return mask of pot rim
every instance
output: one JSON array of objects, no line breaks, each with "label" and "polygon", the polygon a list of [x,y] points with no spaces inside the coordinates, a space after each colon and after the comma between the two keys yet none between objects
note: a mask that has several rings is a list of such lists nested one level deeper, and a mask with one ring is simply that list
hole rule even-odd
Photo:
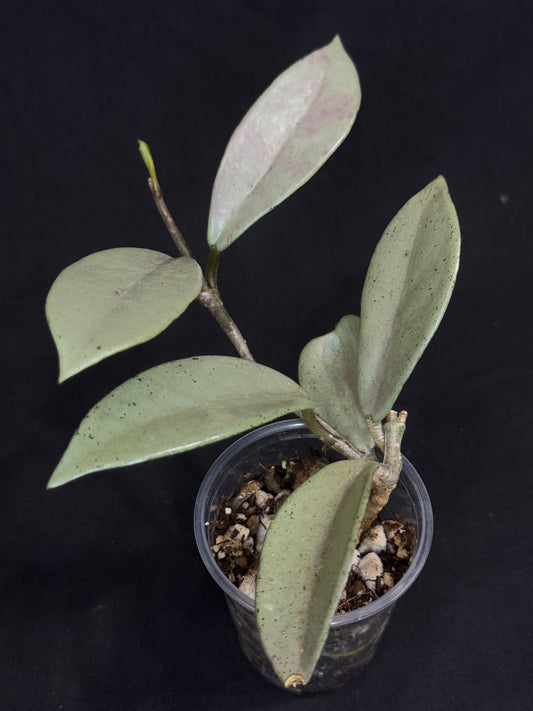
[{"label": "pot rim", "polygon": [[[237,453],[270,435],[280,432],[310,432],[304,422],[298,418],[271,423],[258,428],[244,435],[230,445],[218,456],[209,469],[199,489],[194,510],[194,529],[196,541],[201,557],[208,571],[224,593],[251,612],[255,612],[255,601],[241,591],[226,577],[217,564],[212,554],[208,537],[208,527],[204,514],[207,495],[222,466]],[[336,627],[364,620],[393,605],[411,586],[421,572],[429,553],[433,535],[433,515],[429,494],[417,471],[407,459],[403,456],[403,467],[399,482],[406,488],[410,496],[419,501],[419,524],[417,549],[410,566],[402,578],[385,594],[376,600],[358,609],[348,612],[334,615],[331,626]]]}]

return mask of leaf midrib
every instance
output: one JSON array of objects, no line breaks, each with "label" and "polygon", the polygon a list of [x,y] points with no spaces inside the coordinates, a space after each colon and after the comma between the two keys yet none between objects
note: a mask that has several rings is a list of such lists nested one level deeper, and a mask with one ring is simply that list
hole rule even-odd
[{"label": "leaf midrib", "polygon": [[[378,363],[379,367],[375,372],[384,372],[386,364],[393,349],[393,344],[396,340],[397,335],[402,329],[401,325],[397,316],[402,310],[401,305],[408,290],[409,278],[414,269],[416,247],[421,237],[421,232],[419,227],[432,204],[435,198],[434,196],[431,201],[423,209],[417,224],[416,237],[411,246],[408,265],[403,282],[402,288],[393,311],[392,327],[389,331],[389,336],[386,340],[386,344]],[[382,398],[382,386],[379,389],[379,397]],[[378,402],[374,402],[374,406],[381,404]]]},{"label": "leaf midrib", "polygon": [[[296,122],[293,130],[289,136],[280,146],[256,181],[252,185],[238,205],[232,210],[225,222],[229,224],[233,222],[234,215],[238,214],[242,205],[248,200],[250,196],[258,190],[265,181],[266,178],[271,171],[272,166],[283,152],[292,139],[293,134],[297,131],[305,117],[316,102],[318,96],[324,84],[324,79],[326,72],[326,68],[322,68],[320,78],[315,89],[312,93],[306,106],[304,111],[300,114],[300,118]],[[294,190],[298,189],[303,183],[299,182],[295,185]],[[218,235],[217,242],[221,235]]]},{"label": "leaf midrib", "polygon": [[[131,297],[132,293],[139,289],[140,282],[152,275],[164,266],[179,259],[168,256],[166,261],[162,262],[148,271],[143,273],[142,277],[133,280],[130,284],[125,287],[120,289],[116,303],[111,306],[106,312],[104,316],[95,319],[91,319],[91,326],[86,330],[92,333],[90,340],[78,341],[78,348],[73,352],[85,350],[87,346],[93,346],[95,339],[96,330],[101,330],[106,324],[116,318],[117,312],[124,308],[124,299]],[[156,329],[157,333],[160,330]]]}]

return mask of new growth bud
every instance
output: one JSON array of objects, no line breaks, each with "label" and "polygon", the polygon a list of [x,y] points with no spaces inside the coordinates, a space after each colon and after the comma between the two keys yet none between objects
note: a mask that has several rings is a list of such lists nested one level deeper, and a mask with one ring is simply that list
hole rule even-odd
[{"label": "new growth bud", "polygon": [[159,194],[161,191],[156,174],[155,167],[151,152],[147,143],[141,140],[138,140],[139,148],[143,161],[150,175],[151,184],[152,192]]}]

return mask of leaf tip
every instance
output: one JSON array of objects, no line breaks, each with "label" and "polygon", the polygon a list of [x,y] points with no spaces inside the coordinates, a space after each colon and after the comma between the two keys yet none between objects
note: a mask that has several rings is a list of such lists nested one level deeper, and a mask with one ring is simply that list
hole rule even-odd
[{"label": "leaf tip", "polygon": [[48,490],[59,487],[63,483],[64,483],[58,475],[58,471],[60,464],[56,468],[49,479],[46,485],[46,489]]},{"label": "leaf tip", "polygon": [[299,674],[291,674],[284,682],[284,687],[287,689],[293,689],[306,684],[307,683],[303,676]]},{"label": "leaf tip", "polygon": [[443,175],[438,175],[430,185],[436,190],[446,195],[450,194],[449,193],[447,183]]},{"label": "leaf tip", "polygon": [[456,210],[446,181],[443,175],[439,175],[430,185],[433,189],[434,195],[440,197],[447,208],[452,221],[454,234],[456,234],[459,239],[460,237],[460,228]]}]

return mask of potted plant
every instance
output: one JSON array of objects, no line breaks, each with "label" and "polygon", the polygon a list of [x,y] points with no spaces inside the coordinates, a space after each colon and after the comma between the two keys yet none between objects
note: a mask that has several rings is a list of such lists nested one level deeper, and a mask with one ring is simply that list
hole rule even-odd
[{"label": "potted plant", "polygon": [[[309,682],[328,638],[343,623],[331,622],[354,558],[354,548],[370,531],[391,497],[397,497],[393,512],[415,519],[418,548],[404,588],[415,578],[427,554],[431,537],[430,505],[418,475],[402,457],[400,448],[407,414],[392,409],[404,384],[443,316],[454,285],[459,253],[459,225],[444,179],[440,176],[409,200],[392,220],[375,249],[362,290],[360,317],[345,314],[331,332],[314,339],[303,348],[299,361],[299,383],[254,361],[244,338],[221,300],[217,279],[220,257],[253,223],[297,189],[315,173],[348,134],[360,106],[360,90],[357,71],[337,38],[284,71],[249,110],[228,144],[213,187],[207,239],[210,249],[205,272],[195,259],[166,206],[148,145],[139,142],[153,198],[181,256],[175,258],[149,249],[119,248],[95,253],[66,268],[53,283],[46,302],[47,318],[59,353],[60,382],[115,353],[155,337],[195,300],[208,309],[236,348],[239,357],[201,356],[173,361],[150,369],[118,386],[91,409],[81,423],[49,481],[52,488],[91,472],[131,464],[181,452],[241,433],[291,413],[297,413],[304,423],[274,426],[274,432],[247,435],[262,447],[271,435],[291,451],[275,456],[294,456],[294,446],[280,431],[327,448],[333,459],[295,489],[276,513],[263,544],[254,601],[245,598],[243,614],[230,602],[235,621],[260,641],[257,664],[287,688],[300,688]],[[355,650],[341,645],[338,656],[356,658],[355,670],[367,661],[401,589],[400,582],[374,604],[375,613],[359,612]],[[204,560],[211,566],[213,541],[205,536],[205,527],[224,494],[229,497],[227,472],[219,479],[220,462],[205,480],[197,505],[197,536]],[[235,466],[231,447],[222,464],[230,462],[229,477],[246,474]],[[233,480],[234,496],[243,484]],[[417,495],[421,502],[407,506]],[[322,679],[318,689],[331,685]]]}]

